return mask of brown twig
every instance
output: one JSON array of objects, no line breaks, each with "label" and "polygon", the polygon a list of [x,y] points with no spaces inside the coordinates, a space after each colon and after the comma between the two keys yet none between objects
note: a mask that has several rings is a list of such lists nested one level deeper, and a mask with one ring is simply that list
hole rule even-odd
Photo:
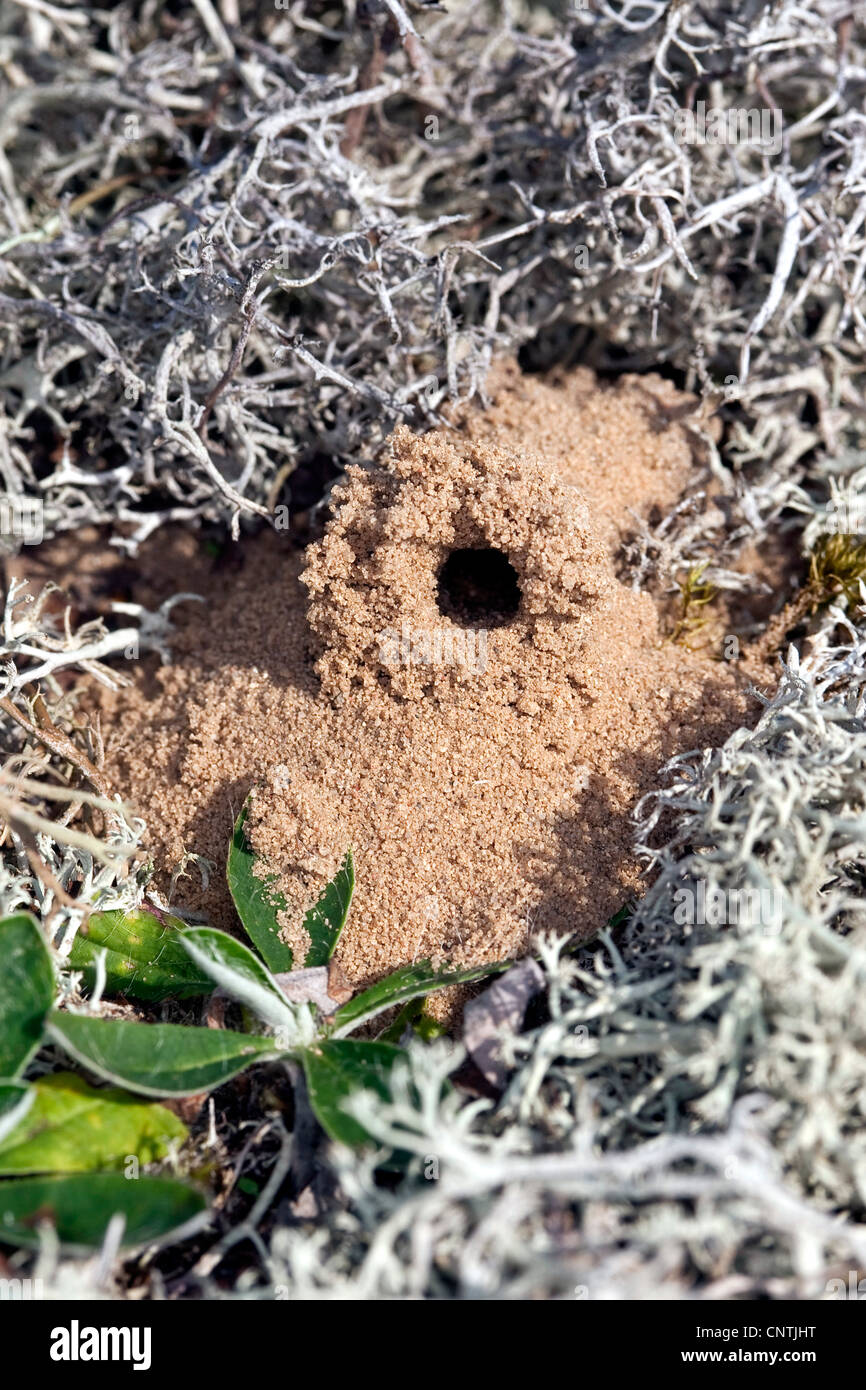
[{"label": "brown twig", "polygon": [[204,402],[197,432],[204,443],[207,423],[215,403],[232,379],[240,366],[255,317],[255,306],[251,304],[246,311],[240,334],[236,343],[225,371]]},{"label": "brown twig", "polygon": [[[348,112],[344,126],[344,133],[340,143],[340,151],[346,158],[350,158],[362,137],[371,106],[369,104],[353,108]],[[377,85],[384,69],[386,57],[377,32],[373,37],[373,52],[360,77],[359,86],[361,90],[372,89]]]},{"label": "brown twig", "polygon": [[107,800],[113,799],[110,786],[101,772],[75,743],[52,722],[42,694],[37,694],[33,700],[31,706],[35,722],[31,722],[17,706],[7,697],[0,698],[0,708],[9,716],[50,751],[70,762],[90,781],[100,795]]}]

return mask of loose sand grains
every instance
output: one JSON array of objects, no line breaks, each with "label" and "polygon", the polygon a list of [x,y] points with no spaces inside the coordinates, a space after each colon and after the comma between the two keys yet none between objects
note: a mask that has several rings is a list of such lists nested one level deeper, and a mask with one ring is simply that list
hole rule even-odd
[{"label": "loose sand grains", "polygon": [[273,533],[247,545],[239,569],[209,571],[194,536],[154,543],[141,558],[154,595],[193,587],[207,602],[184,605],[171,665],[141,669],[132,689],[105,697],[106,772],[146,819],[163,881],[186,849],[204,855],[218,866],[205,890],[194,875],[177,880],[176,901],[227,926],[233,920],[222,874],[233,819],[250,790],[249,837],[290,906],[283,916],[284,939],[303,957],[302,917],[346,851],[354,847],[358,889],[338,957],[351,981],[363,983],[406,961],[428,957],[465,964],[519,954],[539,929],[592,934],[626,901],[638,882],[629,814],[666,757],[722,740],[742,719],[747,704],[736,671],[663,641],[654,600],[618,582],[613,557],[636,512],[667,511],[696,479],[693,439],[681,422],[690,401],[659,377],[628,377],[604,387],[585,369],[545,382],[505,366],[491,378],[492,407],[418,438],[401,427],[377,468],[351,468],[324,536],[304,558]]}]

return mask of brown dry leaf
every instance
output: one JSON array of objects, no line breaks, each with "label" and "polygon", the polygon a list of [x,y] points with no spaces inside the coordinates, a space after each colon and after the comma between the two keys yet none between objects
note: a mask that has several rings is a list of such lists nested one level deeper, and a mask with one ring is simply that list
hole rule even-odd
[{"label": "brown dry leaf", "polygon": [[535,960],[526,957],[497,979],[481,994],[466,1004],[464,1011],[463,1040],[469,1054],[485,1078],[498,1089],[504,1089],[509,1069],[501,1055],[502,1038],[519,1030],[530,999],[544,987],[545,977]]}]

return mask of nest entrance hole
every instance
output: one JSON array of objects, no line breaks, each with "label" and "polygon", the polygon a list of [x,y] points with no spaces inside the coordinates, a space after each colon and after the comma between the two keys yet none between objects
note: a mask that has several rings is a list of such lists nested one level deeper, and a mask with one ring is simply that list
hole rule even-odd
[{"label": "nest entrance hole", "polygon": [[493,547],[458,548],[451,552],[441,567],[438,577],[437,604],[441,614],[462,627],[482,629],[505,626],[519,610],[521,591],[517,573],[504,552]]}]

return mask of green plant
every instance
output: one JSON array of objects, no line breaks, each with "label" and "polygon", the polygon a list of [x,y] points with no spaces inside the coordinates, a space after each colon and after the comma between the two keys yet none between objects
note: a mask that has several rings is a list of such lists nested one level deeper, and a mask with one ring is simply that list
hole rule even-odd
[{"label": "green plant", "polygon": [[186,1137],[186,1127],[164,1106],[142,1103],[122,1090],[92,1087],[67,1072],[27,1081],[23,1075],[39,1045],[51,1039],[52,1020],[72,1017],[54,1012],[55,978],[52,960],[38,923],[29,914],[17,914],[0,920],[0,955],[5,967],[0,976],[0,1240],[27,1246],[38,1242],[40,1220],[50,1220],[65,1246],[87,1247],[100,1242],[111,1217],[119,1214],[124,1220],[124,1243],[131,1244],[153,1239],[202,1220],[206,1200],[192,1186],[173,1178],[139,1176],[139,1165],[162,1158]]},{"label": "green plant", "polygon": [[[178,1179],[147,1176],[126,1184],[113,1168],[159,1160],[186,1137],[185,1126],[156,1099],[197,1095],[224,1083],[255,1062],[292,1059],[303,1067],[311,1107],[329,1138],[351,1145],[367,1141],[365,1130],[344,1109],[349,1095],[367,1089],[387,1099],[390,1072],[401,1051],[393,1022],[382,1037],[358,1039],[349,1036],[394,1006],[405,1006],[396,1018],[422,1037],[430,1034],[417,1005],[431,991],[481,978],[503,967],[497,964],[460,970],[434,968],[428,960],[402,968],[334,1008],[326,992],[328,969],[348,915],[355,883],[351,850],[304,921],[310,941],[303,972],[292,972],[293,954],[280,938],[277,914],[285,907],[259,875],[245,836],[243,811],[235,827],[228,863],[228,880],[240,920],[261,954],[225,932],[205,927],[186,927],[176,918],[145,909],[94,914],[74,944],[69,963],[102,993],[148,1002],[211,993],[216,987],[241,1005],[248,1031],[112,1019],[55,1008],[54,966],[35,918],[23,913],[0,920],[0,953],[6,963],[0,995],[0,1239],[31,1244],[38,1212],[51,1216],[62,1242],[75,1245],[97,1244],[114,1212],[124,1215],[128,1244],[162,1235],[205,1212],[204,1196]],[[23,1075],[39,1046],[51,1043],[109,1087],[93,1088],[69,1072],[28,1082]],[[321,970],[320,990],[299,1003],[297,986]]]},{"label": "green plant", "polygon": [[707,619],[695,612],[709,604],[716,598],[717,592],[715,587],[703,577],[709,563],[705,561],[692,567],[683,581],[678,585],[680,592],[680,600],[679,613],[669,639],[672,643],[683,642],[686,637],[691,635],[705,626]]}]

